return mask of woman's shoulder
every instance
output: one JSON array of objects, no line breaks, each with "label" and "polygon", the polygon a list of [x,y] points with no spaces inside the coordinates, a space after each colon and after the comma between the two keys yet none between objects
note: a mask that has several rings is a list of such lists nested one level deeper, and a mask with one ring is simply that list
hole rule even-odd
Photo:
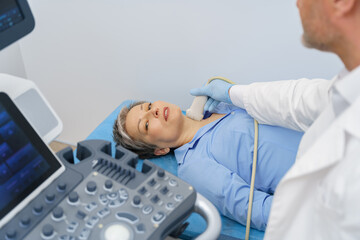
[{"label": "woman's shoulder", "polygon": [[200,174],[203,170],[206,165],[212,160],[209,154],[206,150],[207,149],[206,145],[206,141],[200,141],[200,139],[191,147],[189,147],[180,151],[176,151],[177,154],[175,154],[178,165],[178,175],[183,177],[186,176],[191,176]]}]

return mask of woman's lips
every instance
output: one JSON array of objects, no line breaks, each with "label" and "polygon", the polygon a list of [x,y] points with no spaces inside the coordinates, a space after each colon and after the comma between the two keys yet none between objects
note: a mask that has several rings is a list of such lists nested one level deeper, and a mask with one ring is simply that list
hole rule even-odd
[{"label": "woman's lips", "polygon": [[165,107],[163,111],[163,113],[165,121],[167,121],[169,114],[170,111],[168,107]]}]

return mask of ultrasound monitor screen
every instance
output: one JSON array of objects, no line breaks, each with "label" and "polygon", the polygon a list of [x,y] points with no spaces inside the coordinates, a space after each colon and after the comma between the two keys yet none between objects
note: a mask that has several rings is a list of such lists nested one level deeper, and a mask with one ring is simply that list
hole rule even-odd
[{"label": "ultrasound monitor screen", "polygon": [[24,18],[19,6],[15,0],[1,0],[0,3],[0,32],[1,32],[5,30],[22,21]]},{"label": "ultrasound monitor screen", "polygon": [[30,7],[27,0],[0,0],[0,50],[8,46],[23,37],[29,33],[34,29],[35,25],[35,21],[32,14]]},{"label": "ultrasound monitor screen", "polygon": [[61,166],[58,161],[25,119],[6,94],[0,92],[0,197],[0,219],[5,215],[25,198],[45,180]]}]

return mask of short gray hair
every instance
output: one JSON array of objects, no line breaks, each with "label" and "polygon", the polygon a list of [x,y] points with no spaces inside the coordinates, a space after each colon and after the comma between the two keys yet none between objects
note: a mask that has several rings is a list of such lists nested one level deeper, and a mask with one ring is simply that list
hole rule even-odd
[{"label": "short gray hair", "polygon": [[138,154],[140,159],[159,157],[154,154],[154,152],[157,146],[152,144],[146,143],[142,141],[132,139],[128,134],[126,130],[126,119],[127,115],[132,108],[141,104],[146,103],[143,101],[133,102],[129,107],[124,106],[114,123],[113,128],[113,138],[116,144],[116,145],[120,145],[125,148]]}]

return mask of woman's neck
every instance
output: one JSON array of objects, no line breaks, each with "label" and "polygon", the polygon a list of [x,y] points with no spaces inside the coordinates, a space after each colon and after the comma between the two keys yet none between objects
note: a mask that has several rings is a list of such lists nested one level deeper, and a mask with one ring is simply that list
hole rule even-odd
[{"label": "woman's neck", "polygon": [[226,114],[213,114],[208,118],[204,119],[200,121],[198,121],[191,119],[187,117],[184,117],[183,133],[182,134],[181,139],[179,139],[180,145],[181,146],[191,141],[194,137],[198,130],[204,126],[224,116]]}]

